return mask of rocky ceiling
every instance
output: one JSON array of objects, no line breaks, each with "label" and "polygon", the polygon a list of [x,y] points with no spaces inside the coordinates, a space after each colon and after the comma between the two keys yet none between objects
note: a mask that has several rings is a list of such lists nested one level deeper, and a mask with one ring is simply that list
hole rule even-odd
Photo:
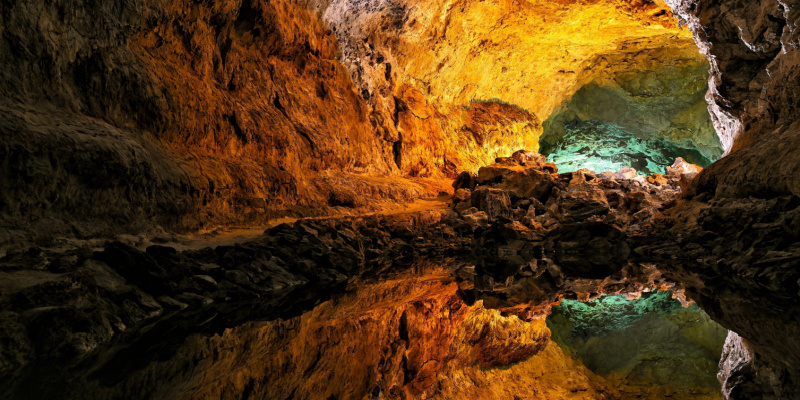
[{"label": "rocky ceiling", "polygon": [[[386,134],[402,143],[411,143],[398,166],[405,172],[431,174],[450,171],[447,162],[453,162],[460,168],[473,170],[520,148],[538,150],[539,124],[564,105],[579,88],[592,81],[609,83],[619,71],[653,71],[673,67],[706,64],[687,29],[680,29],[666,4],[656,1],[500,1],[472,2],[336,1],[316,6],[323,18],[333,29],[343,53],[342,57],[362,95],[367,100]],[[487,116],[479,122],[470,117],[469,110],[485,108],[487,103],[516,107],[532,115],[509,120],[499,115],[502,111],[475,111]],[[527,122],[521,130],[518,119]],[[485,125],[494,118],[494,127]]]},{"label": "rocky ceiling", "polygon": [[3,148],[2,214],[8,226],[30,226],[34,229],[8,229],[5,242],[14,237],[92,236],[111,232],[148,230],[156,224],[178,230],[210,229],[216,226],[260,223],[270,218],[382,209],[444,190],[458,171],[472,170],[519,149],[537,150],[543,122],[588,82],[611,82],[616,71],[705,64],[686,29],[678,28],[669,8],[659,1],[562,1],[434,2],[368,1],[305,2],[251,0],[206,2],[141,0],[97,7],[79,0],[30,1],[2,5],[0,89],[4,117],[0,122],[7,137]]}]

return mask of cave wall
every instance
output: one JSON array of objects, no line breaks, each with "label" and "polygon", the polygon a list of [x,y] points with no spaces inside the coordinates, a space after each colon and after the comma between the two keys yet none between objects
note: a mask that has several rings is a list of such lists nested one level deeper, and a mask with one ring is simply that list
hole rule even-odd
[{"label": "cave wall", "polygon": [[711,170],[702,175],[698,187],[698,191],[732,197],[745,197],[750,195],[795,194],[800,193],[793,175],[798,161],[795,128],[797,103],[797,77],[798,51],[796,22],[798,17],[794,2],[768,1],[724,3],[719,1],[688,1],[669,1],[675,11],[695,34],[696,42],[711,64],[708,99],[711,113],[723,144],[730,155],[714,165]]},{"label": "cave wall", "polygon": [[729,336],[722,358],[720,378],[726,399],[775,398],[798,398],[797,367],[800,352],[797,295],[798,228],[797,171],[799,166],[797,113],[798,81],[797,3],[793,1],[756,1],[674,0],[669,2],[679,17],[694,32],[696,42],[711,64],[708,99],[713,120],[728,154],[701,172],[683,202],[665,214],[654,230],[659,240],[676,240],[673,244],[663,244],[650,247],[657,254],[680,254],[677,262],[664,259],[662,271],[687,285],[687,292],[717,321],[736,333]]},{"label": "cave wall", "polygon": [[205,2],[141,0],[112,5],[78,0],[27,0],[3,5],[0,11],[0,104],[3,108],[0,212],[6,229],[2,241],[143,231],[158,225],[170,231],[206,229],[222,225],[257,224],[276,216],[342,213],[354,208],[367,210],[438,193],[459,170],[473,170],[520,148],[536,149],[543,118],[598,70],[615,65],[602,60],[605,54],[634,54],[648,48],[684,48],[691,44],[688,31],[677,28],[667,7],[658,1],[635,3],[606,0],[588,3],[512,2],[415,3],[395,2],[307,2],[246,0]]},{"label": "cave wall", "polygon": [[0,95],[3,111],[0,156],[3,177],[0,204],[4,224],[28,236],[77,235],[137,231],[157,223],[172,231],[246,222],[252,225],[274,216],[319,214],[336,207],[375,206],[383,200],[406,202],[425,194],[436,194],[435,186],[381,179],[397,172],[393,143],[376,134],[368,117],[368,106],[356,92],[347,70],[339,63],[337,42],[327,26],[301,3],[240,0],[236,2],[162,2],[145,0],[111,4],[77,1],[28,1],[2,4]]},{"label": "cave wall", "polygon": [[[469,1],[429,2],[336,0],[312,2],[339,39],[343,59],[362,95],[373,108],[373,118],[385,133],[401,144],[424,135],[429,138],[428,150],[409,149],[399,166],[406,173],[429,175],[451,170],[450,161],[462,169],[473,171],[519,149],[518,144],[529,150],[538,151],[537,139],[543,131],[536,125],[547,118],[585,84],[618,71],[641,69],[662,63],[685,59],[703,60],[692,43],[689,31],[677,27],[669,7],[659,1],[628,2],[624,1],[557,2],[541,1],[510,2],[506,1],[475,2]],[[471,109],[476,103],[506,105],[531,114],[528,118],[492,122],[485,130],[496,145],[486,147],[473,128],[463,122],[465,108]],[[518,121],[529,121],[532,128],[520,133]],[[525,138],[517,143],[507,139],[514,136]]]},{"label": "cave wall", "polygon": [[563,348],[579,360],[591,370],[606,379],[626,382],[630,387],[639,387],[644,392],[658,393],[661,398],[687,397],[716,399],[720,398],[720,384],[717,380],[718,364],[727,333],[694,303],[685,307],[676,299],[672,299],[670,291],[642,293],[639,299],[627,299],[623,296],[604,296],[586,303],[566,300],[554,308],[547,320],[553,339]]}]

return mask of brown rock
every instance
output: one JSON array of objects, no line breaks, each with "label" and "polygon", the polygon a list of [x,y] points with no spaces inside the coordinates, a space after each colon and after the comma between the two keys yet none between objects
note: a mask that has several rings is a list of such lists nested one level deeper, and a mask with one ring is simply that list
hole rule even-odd
[{"label": "brown rock", "polygon": [[490,219],[495,220],[499,218],[507,218],[511,217],[511,202],[507,191],[501,189],[482,187],[478,187],[471,193],[471,202],[472,206],[484,211]]},{"label": "brown rock", "polygon": [[532,165],[539,166],[545,164],[546,160],[546,157],[538,153],[525,150],[519,150],[512,154],[511,159],[523,166],[528,165]]},{"label": "brown rock", "polygon": [[453,188],[457,191],[460,189],[467,189],[472,190],[476,185],[476,176],[470,172],[464,171],[459,174],[452,184]]},{"label": "brown rock", "polygon": [[453,196],[453,200],[457,202],[463,202],[471,198],[471,191],[470,189],[460,188],[462,189],[457,189],[454,195]]}]

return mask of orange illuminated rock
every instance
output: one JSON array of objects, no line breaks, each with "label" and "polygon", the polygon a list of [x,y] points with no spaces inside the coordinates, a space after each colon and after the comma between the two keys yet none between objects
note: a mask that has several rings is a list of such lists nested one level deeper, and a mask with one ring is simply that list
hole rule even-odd
[{"label": "orange illuminated rock", "polygon": [[[404,158],[400,169],[407,173],[436,174],[434,157],[444,157],[462,169],[474,171],[495,157],[506,155],[519,148],[537,150],[540,131],[530,120],[544,121],[579,89],[589,82],[613,81],[615,74],[621,71],[655,70],[663,65],[705,64],[687,30],[678,28],[670,9],[661,0],[632,2],[619,0],[510,2],[501,0],[455,2],[414,1],[387,2],[369,1],[355,3],[343,0],[335,0],[328,3],[320,2],[323,19],[332,26],[342,49],[344,62],[374,113],[384,115],[382,130],[394,132],[404,151],[421,155]],[[493,139],[472,126],[476,121],[493,133]],[[451,167],[442,160],[440,170],[449,173]],[[489,123],[483,115],[491,115]]]},{"label": "orange illuminated rock", "polygon": [[438,193],[461,170],[473,171],[521,148],[537,150],[543,119],[587,82],[605,77],[608,71],[641,68],[697,57],[689,33],[676,27],[670,13],[660,2],[609,0],[582,1],[396,2],[313,1],[308,3],[257,0],[193,2],[149,0],[116,8],[83,6],[81,0],[63,9],[53,3],[32,14],[28,0],[9,7],[0,63],[6,73],[0,79],[0,104],[6,117],[0,123],[9,136],[0,155],[13,163],[2,164],[2,191],[7,197],[0,211],[10,226],[22,226],[19,235],[46,238],[62,234],[84,236],[155,229],[156,224],[171,230],[194,230],[234,224],[259,224],[272,217],[342,213],[352,209],[374,210]]}]

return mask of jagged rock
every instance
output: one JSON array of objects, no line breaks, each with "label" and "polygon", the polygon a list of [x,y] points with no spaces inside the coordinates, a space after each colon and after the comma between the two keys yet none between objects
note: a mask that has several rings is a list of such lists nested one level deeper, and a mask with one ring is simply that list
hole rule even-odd
[{"label": "jagged rock", "polygon": [[653,174],[653,175],[646,178],[648,183],[650,184],[659,186],[668,184],[668,180],[666,176],[662,174]]},{"label": "jagged rock", "polygon": [[455,191],[457,191],[460,189],[466,189],[471,190],[475,188],[476,182],[476,176],[469,172],[465,171],[460,173],[454,181],[452,185]]},{"label": "jagged rock", "polygon": [[557,205],[558,212],[563,221],[568,222],[582,221],[592,216],[601,216],[610,212],[610,208],[604,191],[600,188],[594,185],[585,184],[571,185],[565,190],[559,191],[558,199],[552,202]]},{"label": "jagged rock", "polygon": [[147,254],[120,242],[113,242],[106,247],[103,251],[95,254],[96,259],[103,262],[111,267],[123,277],[131,284],[139,286],[148,293],[155,295],[161,295],[173,293],[177,287],[175,283],[170,281],[167,271],[153,258]]},{"label": "jagged rock", "polygon": [[628,167],[627,167],[620,169],[621,170],[614,174],[614,178],[617,179],[635,179],[639,176],[637,172],[634,168]]},{"label": "jagged rock", "polygon": [[475,212],[465,213],[463,216],[464,220],[470,227],[474,231],[478,229],[478,228],[485,229],[489,227],[489,219],[487,215],[484,211],[478,211],[475,208]]},{"label": "jagged rock", "polygon": [[524,166],[529,164],[539,166],[546,164],[546,157],[536,152],[532,152],[527,150],[518,150],[512,154],[510,158],[515,162],[519,164]]},{"label": "jagged rock", "polygon": [[472,192],[470,201],[471,205],[485,212],[490,219],[494,220],[502,217],[509,218],[512,210],[510,210],[511,202],[508,193],[501,189],[479,187]]},{"label": "jagged rock", "polygon": [[667,167],[667,180],[669,184],[676,186],[680,186],[684,191],[688,191],[691,187],[691,183],[703,169],[702,167],[687,162],[680,157],[678,157],[671,167]]},{"label": "jagged rock", "polygon": [[786,378],[759,359],[747,341],[734,332],[729,333],[724,345],[722,356],[720,360],[718,378],[722,384],[722,392],[726,399],[776,399],[785,398],[783,386]]},{"label": "jagged rock", "polygon": [[460,188],[462,189],[457,189],[453,197],[454,202],[455,201],[462,202],[469,200],[471,197],[471,191],[470,189]]}]

